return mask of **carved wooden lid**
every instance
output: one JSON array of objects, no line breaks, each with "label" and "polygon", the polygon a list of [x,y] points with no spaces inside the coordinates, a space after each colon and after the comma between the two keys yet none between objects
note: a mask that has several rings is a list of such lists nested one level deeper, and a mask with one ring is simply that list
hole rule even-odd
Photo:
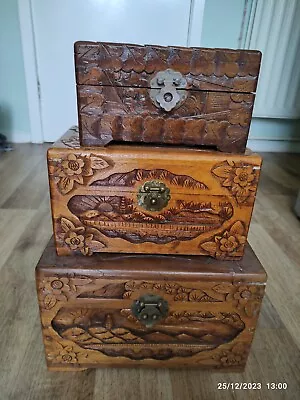
[{"label": "carved wooden lid", "polygon": [[245,245],[245,251],[243,259],[238,261],[222,261],[206,256],[183,256],[128,254],[102,253],[95,254],[91,257],[87,257],[79,255],[75,256],[57,256],[53,238],[51,238],[38,264],[36,271],[37,275],[42,270],[44,274],[53,274],[54,272],[58,274],[80,274],[86,276],[123,278],[128,279],[140,279],[157,280],[162,279],[167,280],[194,281],[198,280],[242,282],[265,282],[267,278],[266,274],[261,264],[249,244]]},{"label": "carved wooden lid", "polygon": [[257,83],[261,59],[261,52],[253,50],[213,49],[203,48],[166,47],[151,45],[140,45],[116,43],[84,42],[75,42],[75,59],[77,84],[96,85],[123,86],[150,87],[150,81],[157,72],[169,69],[179,72],[184,76],[187,82],[187,89],[192,89],[239,92],[255,92]]}]

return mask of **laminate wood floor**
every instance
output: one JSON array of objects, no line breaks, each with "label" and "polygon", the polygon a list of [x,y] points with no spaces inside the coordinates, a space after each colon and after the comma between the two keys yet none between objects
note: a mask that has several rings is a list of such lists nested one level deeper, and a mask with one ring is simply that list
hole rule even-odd
[{"label": "laminate wood floor", "polygon": [[[46,169],[46,145],[17,145],[13,152],[0,155],[0,303],[1,307],[0,334],[0,400],[43,400],[52,399],[77,400],[103,399],[148,400],[189,399],[300,399],[300,222],[291,211],[300,185],[300,155],[284,154],[264,154],[263,170],[249,236],[250,243],[268,274],[268,284],[251,353],[245,373],[225,373],[197,370],[180,369],[176,370],[130,369],[102,369],[70,373],[47,372],[44,358],[34,278],[34,269],[44,248],[52,233],[49,205],[48,183]],[[217,390],[217,382],[261,382],[262,390]],[[267,383],[287,382],[288,390],[267,390]]]}]

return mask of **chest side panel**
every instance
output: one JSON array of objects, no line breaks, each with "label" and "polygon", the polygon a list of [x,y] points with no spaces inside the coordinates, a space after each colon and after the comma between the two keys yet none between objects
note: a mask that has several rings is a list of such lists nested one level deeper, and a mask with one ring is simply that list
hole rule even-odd
[{"label": "chest side panel", "polygon": [[[233,258],[242,256],[249,226],[260,170],[260,158],[256,156],[236,156],[202,152],[172,151],[166,154],[165,149],[158,149],[144,153],[144,148],[93,149],[51,149],[48,154],[48,161],[52,208],[57,247],[60,254],[69,254],[79,252],[85,254],[102,251],[159,253],[166,254],[208,254],[222,258]],[[148,193],[145,188],[150,185],[154,186]],[[161,186],[165,189],[163,193],[157,191]],[[159,208],[151,206],[153,201]]]}]

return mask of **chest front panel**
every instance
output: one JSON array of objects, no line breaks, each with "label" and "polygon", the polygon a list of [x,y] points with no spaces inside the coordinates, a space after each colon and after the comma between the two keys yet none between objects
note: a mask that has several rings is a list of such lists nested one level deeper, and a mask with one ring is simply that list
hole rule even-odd
[{"label": "chest front panel", "polygon": [[71,131],[63,139],[48,152],[48,159],[51,201],[57,250],[59,254],[68,254],[81,253],[87,255],[97,252],[123,252],[165,254],[208,254],[214,257],[229,259],[242,256],[256,193],[261,161],[260,157],[251,154],[242,156],[185,149],[161,148],[146,149],[142,147],[116,146],[108,150],[96,148],[81,149],[73,146],[77,134]]},{"label": "chest front panel", "polygon": [[80,136],[81,145],[90,146],[104,145],[112,141],[144,142],[214,146],[220,150],[228,152],[244,152],[250,124],[261,56],[259,52],[254,51],[146,46],[106,43],[77,42],[75,46],[75,56]]},{"label": "chest front panel", "polygon": [[[162,272],[163,267],[172,270],[172,262],[163,258],[131,257],[126,263],[131,263],[130,271],[123,268],[124,260],[121,256],[112,256],[110,261],[106,256],[109,265],[115,263],[117,272],[115,277],[112,271],[108,272],[106,262],[93,266],[94,260],[80,268],[81,262],[68,269],[54,265],[37,267],[37,285],[47,362],[50,369],[90,368],[108,365],[168,367],[183,365],[211,368],[238,369],[244,368],[254,334],[265,285],[265,277],[262,271],[247,276],[247,271],[241,267],[242,277],[232,276],[233,266],[215,261],[216,266],[201,264],[203,259],[193,260],[177,258],[177,262],[185,263],[181,267],[182,272],[192,264],[194,268],[189,270],[190,279],[186,279],[185,272],[177,280]],[[159,265],[161,275],[141,278],[141,273],[134,270],[133,265],[149,267],[153,276]],[[210,274],[214,266],[219,273]],[[192,279],[193,273],[198,273],[197,279]]]}]

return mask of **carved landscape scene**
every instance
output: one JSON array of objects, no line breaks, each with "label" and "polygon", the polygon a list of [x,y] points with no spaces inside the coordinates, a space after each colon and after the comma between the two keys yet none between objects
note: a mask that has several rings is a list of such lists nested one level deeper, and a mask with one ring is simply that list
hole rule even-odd
[{"label": "carved landscape scene", "polygon": [[[244,329],[245,325],[238,314],[225,312],[207,312],[195,311],[171,312],[168,317],[150,329],[145,327],[134,317],[129,309],[116,310],[80,308],[62,308],[52,321],[52,328],[64,339],[70,340],[84,349],[96,350],[113,357],[122,356],[137,360],[148,358],[166,360],[176,356],[187,357],[202,351],[208,351],[230,342]],[[164,348],[158,349],[162,344]]]}]

